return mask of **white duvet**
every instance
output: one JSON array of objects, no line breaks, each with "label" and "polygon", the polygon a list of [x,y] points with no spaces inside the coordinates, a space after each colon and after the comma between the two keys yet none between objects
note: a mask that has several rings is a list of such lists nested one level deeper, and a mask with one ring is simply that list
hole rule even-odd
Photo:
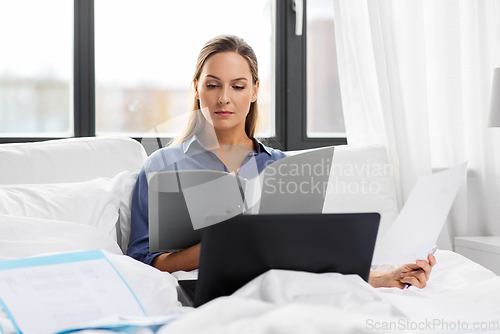
[{"label": "white duvet", "polygon": [[[34,256],[42,254],[94,249],[102,249],[135,293],[149,316],[178,315],[178,319],[160,328],[159,333],[352,333],[447,332],[451,333],[500,332],[500,278],[485,268],[453,252],[441,251],[436,252],[437,263],[426,288],[422,289],[411,287],[407,290],[391,289],[374,289],[357,276],[334,274],[316,274],[278,270],[268,272],[254,279],[231,296],[216,299],[197,309],[182,307],[177,301],[176,276],[161,272],[121,254],[116,242],[106,234],[91,226],[50,220],[0,215],[0,260]],[[5,333],[10,333],[13,329],[5,314],[0,314],[0,325]]]},{"label": "white duvet", "polygon": [[208,303],[175,323],[161,329],[161,333],[349,333],[450,332],[454,333],[467,332],[482,332],[481,327],[488,332],[500,333],[500,278],[488,270],[455,253],[447,251],[437,251],[436,256],[438,262],[435,267],[427,287],[423,289],[411,288],[404,290],[393,288],[374,289],[359,277],[354,275],[326,274],[316,274],[277,270],[267,272],[246,285],[229,297],[220,298]]}]

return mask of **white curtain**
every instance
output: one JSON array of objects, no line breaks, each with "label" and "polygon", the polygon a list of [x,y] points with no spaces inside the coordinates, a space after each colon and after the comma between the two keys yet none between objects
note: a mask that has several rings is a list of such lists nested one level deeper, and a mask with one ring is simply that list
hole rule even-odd
[{"label": "white curtain", "polygon": [[399,207],[403,206],[418,177],[468,161],[467,180],[460,189],[438,243],[441,249],[452,249],[454,236],[500,235],[500,129],[487,128],[493,69],[500,66],[500,0],[334,0],[335,27],[342,101],[349,144],[383,143],[387,146],[394,171]]}]

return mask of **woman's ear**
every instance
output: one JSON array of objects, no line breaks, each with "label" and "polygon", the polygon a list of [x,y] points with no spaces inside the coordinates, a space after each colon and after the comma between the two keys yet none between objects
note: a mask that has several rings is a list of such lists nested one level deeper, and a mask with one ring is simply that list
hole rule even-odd
[{"label": "woman's ear", "polygon": [[193,81],[193,85],[195,94],[195,98],[199,100],[199,95],[197,83],[197,79],[195,78]]},{"label": "woman's ear", "polygon": [[256,101],[258,96],[259,86],[260,82],[258,80],[254,86],[253,84],[253,90],[252,99],[252,103]]}]

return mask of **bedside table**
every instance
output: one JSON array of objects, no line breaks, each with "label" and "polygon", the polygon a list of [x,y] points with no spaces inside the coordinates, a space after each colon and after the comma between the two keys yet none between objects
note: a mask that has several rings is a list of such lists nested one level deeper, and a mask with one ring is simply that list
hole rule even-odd
[{"label": "bedside table", "polygon": [[500,275],[500,236],[481,236],[479,237],[455,237],[455,252],[460,254],[485,267],[492,271],[497,275]]}]

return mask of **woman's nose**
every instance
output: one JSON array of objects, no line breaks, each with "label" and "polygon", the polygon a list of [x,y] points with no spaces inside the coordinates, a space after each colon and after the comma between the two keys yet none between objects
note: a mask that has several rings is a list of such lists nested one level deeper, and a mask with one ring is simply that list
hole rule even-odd
[{"label": "woman's nose", "polygon": [[230,98],[228,92],[226,88],[223,88],[220,95],[219,100],[219,104],[223,105],[228,104],[229,104],[230,100]]}]

